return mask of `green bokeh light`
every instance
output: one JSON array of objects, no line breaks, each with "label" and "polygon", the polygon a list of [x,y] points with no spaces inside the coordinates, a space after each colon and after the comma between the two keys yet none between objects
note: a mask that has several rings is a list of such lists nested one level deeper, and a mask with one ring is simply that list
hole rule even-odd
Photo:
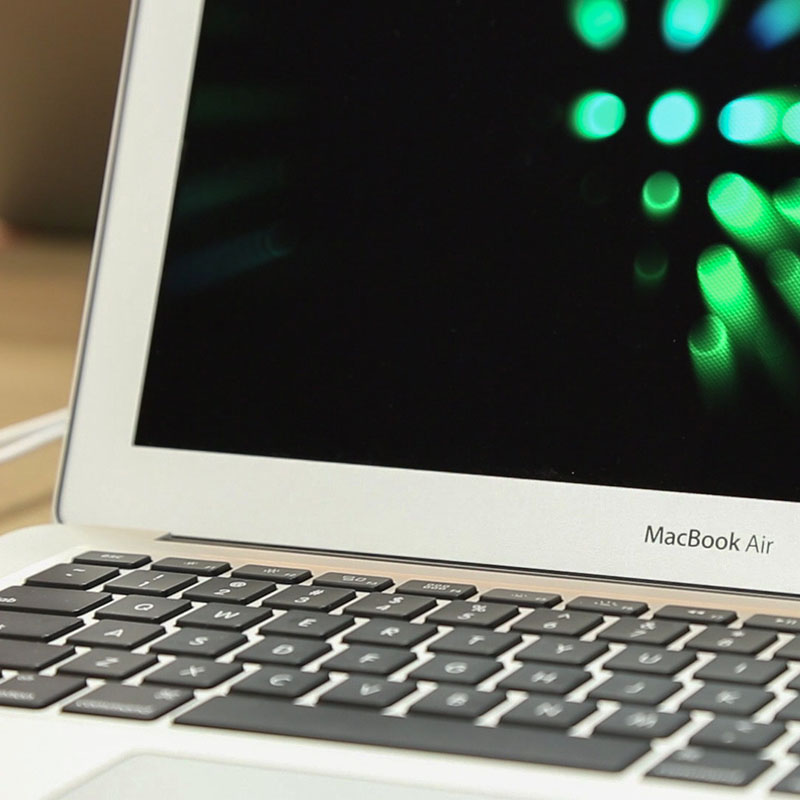
[{"label": "green bokeh light", "polygon": [[583,95],[574,103],[571,115],[571,125],[574,132],[582,138],[596,140],[612,136],[620,130],[625,121],[626,111],[623,101],[611,92],[593,91]]},{"label": "green bokeh light", "polygon": [[800,323],[800,258],[796,253],[786,249],[781,249],[770,254],[766,261],[767,274],[771,283],[795,317]]},{"label": "green bokeh light", "polygon": [[[793,116],[787,121],[786,115],[799,99],[796,91],[786,90],[776,90],[751,94],[734,99],[723,108],[718,119],[718,127],[723,136],[730,141],[739,144],[758,147],[768,147],[785,146],[789,139],[784,129],[786,125],[792,131],[795,123]],[[800,126],[800,114],[798,114],[796,124]]]},{"label": "green bokeh light", "polygon": [[680,182],[674,174],[666,171],[660,171],[652,175],[645,181],[642,191],[642,203],[645,214],[654,219],[664,219],[673,215],[678,207],[681,195],[681,187]]},{"label": "green bokeh light", "polygon": [[677,51],[689,51],[701,45],[711,33],[721,17],[727,5],[727,0],[666,0],[662,18],[662,34],[668,46]]},{"label": "green bokeh light", "polygon": [[781,128],[783,134],[788,141],[795,144],[800,144],[800,102],[792,105],[785,113],[783,117]]},{"label": "green bokeh light", "polygon": [[686,91],[674,90],[661,95],[653,102],[648,115],[648,125],[651,133],[656,140],[667,145],[675,145],[683,143],[694,135],[700,123],[700,107],[696,98]]},{"label": "green bokeh light", "polygon": [[688,338],[689,351],[697,379],[706,400],[712,402],[718,402],[730,395],[734,387],[735,377],[735,367],[734,356],[729,335],[724,322],[717,316],[710,314],[698,321],[692,329]]},{"label": "green bokeh light", "polygon": [[784,219],[796,227],[800,228],[800,179],[795,179],[788,184],[777,191],[774,196],[774,204],[777,209]]},{"label": "green bokeh light", "polygon": [[665,251],[658,247],[650,247],[642,250],[636,255],[634,266],[634,278],[637,286],[641,291],[650,292],[658,289],[663,283],[668,271],[668,257]]},{"label": "green bokeh light", "polygon": [[573,28],[578,37],[588,46],[598,50],[606,50],[617,44],[624,37],[627,27],[627,14],[622,0],[572,0],[570,7],[570,17]]}]

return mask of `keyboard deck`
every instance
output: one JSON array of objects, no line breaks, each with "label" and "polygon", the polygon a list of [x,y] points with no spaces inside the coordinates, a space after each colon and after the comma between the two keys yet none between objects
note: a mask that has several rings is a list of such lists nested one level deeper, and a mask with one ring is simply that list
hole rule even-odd
[{"label": "keyboard deck", "polygon": [[[800,618],[760,614],[741,620],[736,610],[672,605],[653,608],[638,600],[588,596],[562,597],[551,592],[418,580],[396,583],[390,576],[310,571],[270,563],[232,566],[228,562],[93,551],[29,576],[22,585],[0,589],[0,705],[147,721],[166,716],[176,724],[296,736],[614,772],[634,768],[657,742],[676,742],[647,773],[650,777],[746,787],[774,763],[775,753],[800,754],[800,675],[791,662],[800,662]],[[788,771],[774,789],[800,795],[800,767]]]}]

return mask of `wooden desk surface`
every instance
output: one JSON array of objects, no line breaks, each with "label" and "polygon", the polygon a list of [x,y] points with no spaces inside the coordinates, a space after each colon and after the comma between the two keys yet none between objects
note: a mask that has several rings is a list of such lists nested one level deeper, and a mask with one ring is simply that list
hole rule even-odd
[{"label": "wooden desk surface", "polygon": [[[0,427],[65,406],[68,402],[91,250],[91,241],[79,239],[59,239],[7,234],[0,225]],[[22,526],[50,521],[53,491],[61,446],[60,441],[0,466],[0,534]]]}]

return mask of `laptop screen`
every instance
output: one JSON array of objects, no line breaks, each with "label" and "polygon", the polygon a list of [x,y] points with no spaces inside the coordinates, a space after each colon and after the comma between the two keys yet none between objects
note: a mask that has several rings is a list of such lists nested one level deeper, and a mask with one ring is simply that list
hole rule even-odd
[{"label": "laptop screen", "polygon": [[796,179],[800,138],[800,86],[796,83],[800,17],[793,3],[710,0],[499,2],[484,0],[351,0],[344,2],[207,0],[135,443],[144,446],[800,501],[800,180]]}]

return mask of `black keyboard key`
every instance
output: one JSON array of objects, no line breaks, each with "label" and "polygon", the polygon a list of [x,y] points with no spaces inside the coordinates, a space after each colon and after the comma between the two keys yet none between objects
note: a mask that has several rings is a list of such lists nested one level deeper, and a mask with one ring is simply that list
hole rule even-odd
[{"label": "black keyboard key", "polygon": [[193,692],[186,689],[143,685],[135,686],[109,684],[100,687],[74,701],[63,708],[65,712],[131,719],[146,720],[155,719],[193,699]]},{"label": "black keyboard key", "polygon": [[30,577],[25,581],[25,585],[72,589],[88,589],[98,585],[118,575],[119,571],[115,568],[73,564],[62,564],[53,566]]},{"label": "black keyboard key", "polygon": [[205,689],[213,687],[232,677],[240,672],[242,668],[239,663],[221,663],[206,659],[194,659],[186,657],[180,657],[145,676],[144,682],[198,689]]},{"label": "black keyboard key", "polygon": [[800,765],[786,776],[771,790],[776,793],[782,793],[800,795]]},{"label": "black keyboard key", "polygon": [[94,678],[104,678],[110,680],[124,680],[157,663],[157,658],[150,654],[134,654],[119,650],[96,648],[81,655],[60,667],[59,673]]},{"label": "black keyboard key", "polygon": [[743,626],[773,630],[780,632],[794,633],[800,631],[800,617],[792,617],[763,614],[756,614],[743,622]]},{"label": "black keyboard key", "polygon": [[515,660],[526,661],[544,662],[577,666],[581,666],[589,663],[605,653],[608,649],[607,643],[600,641],[583,641],[563,637],[543,636],[540,639],[515,654]]},{"label": "black keyboard key", "polygon": [[689,632],[689,625],[680,623],[660,620],[644,620],[628,618],[622,618],[598,634],[598,638],[621,643],[633,643],[645,645],[665,646]]},{"label": "black keyboard key", "polygon": [[650,750],[646,742],[607,737],[578,738],[566,736],[559,732],[531,729],[523,737],[515,726],[487,728],[452,720],[416,715],[400,718],[377,714],[371,710],[327,706],[305,707],[283,702],[244,697],[230,696],[215,698],[177,717],[178,724],[248,731],[423,751],[438,752],[615,772],[623,770]]},{"label": "black keyboard key", "polygon": [[131,649],[138,647],[165,633],[162,627],[149,623],[131,622],[115,620],[103,620],[76,633],[68,639],[71,644],[90,647],[105,647]]},{"label": "black keyboard key", "polygon": [[239,633],[219,630],[191,628],[185,628],[151,645],[150,650],[154,652],[175,655],[184,655],[192,657],[200,657],[215,658],[247,642],[247,638]]},{"label": "black keyboard key", "polygon": [[263,605],[280,609],[300,609],[325,612],[334,609],[355,598],[356,594],[351,590],[312,586],[290,586],[268,597],[263,601]]},{"label": "black keyboard key", "polygon": [[353,617],[346,615],[332,615],[294,610],[286,613],[269,622],[258,631],[264,635],[279,634],[285,634],[320,639],[326,639],[351,626],[354,621]]},{"label": "black keyboard key", "polygon": [[440,686],[410,707],[410,713],[455,717],[463,719],[475,719],[498,705],[506,699],[505,693],[500,691],[484,692],[465,687],[448,687]]},{"label": "black keyboard key", "polygon": [[711,747],[756,752],[768,746],[785,732],[785,726],[780,723],[756,723],[749,720],[730,717],[719,717],[710,722],[692,737],[689,744],[704,747]]},{"label": "black keyboard key", "polygon": [[151,569],[155,570],[190,574],[207,577],[216,576],[230,569],[230,564],[222,561],[202,560],[172,557],[168,557],[159,560],[151,565]]},{"label": "black keyboard key", "polygon": [[249,564],[236,569],[231,573],[233,577],[258,580],[266,580],[283,584],[293,584],[300,583],[309,579],[313,576],[307,569],[281,567],[266,565],[261,565]]},{"label": "black keyboard key", "polygon": [[95,612],[94,616],[99,619],[116,619],[134,621],[150,622],[160,624],[183,612],[192,608],[191,603],[185,600],[175,599],[166,599],[137,595],[130,595],[106,606]]},{"label": "black keyboard key", "polygon": [[0,591],[0,610],[18,611],[69,616],[80,616],[111,600],[111,595],[103,592],[23,586],[13,586]]},{"label": "black keyboard key", "polygon": [[416,580],[410,580],[397,587],[397,592],[432,597],[437,599],[450,600],[466,599],[476,594],[477,588],[472,585],[456,583]]},{"label": "black keyboard key", "polygon": [[707,683],[683,702],[682,707],[687,710],[705,710],[719,714],[732,715],[744,717],[752,715],[766,704],[774,699],[774,694],[761,689],[738,685],[717,684]]},{"label": "black keyboard key", "polygon": [[190,586],[196,582],[196,576],[177,573],[162,572],[151,570],[138,570],[123,575],[111,581],[105,585],[104,590],[118,594],[132,594],[161,597],[165,597]]},{"label": "black keyboard key", "polygon": [[739,787],[748,785],[767,769],[772,766],[772,762],[736,752],[723,752],[718,750],[691,747],[675,752],[648,772],[649,776],[718,785]]},{"label": "black keyboard key", "polygon": [[347,679],[327,692],[321,695],[318,702],[378,709],[387,708],[410,694],[417,688],[415,683],[406,681],[402,682],[391,681],[380,678],[355,676]]},{"label": "black keyboard key", "polygon": [[37,671],[48,667],[75,653],[74,647],[67,645],[58,646],[40,642],[22,641],[5,639],[0,641],[0,669],[24,670]]},{"label": "black keyboard key", "polygon": [[506,677],[498,684],[498,688],[526,691],[530,691],[542,694],[565,695],[590,680],[592,676],[590,672],[578,668],[540,663],[528,663]]},{"label": "black keyboard key", "polygon": [[150,562],[150,556],[143,554],[136,554],[99,551],[89,551],[78,556],[73,559],[73,563],[87,564],[103,566],[107,565],[114,566],[120,569],[135,569],[143,566]]},{"label": "black keyboard key", "polygon": [[272,613],[270,609],[266,608],[236,607],[217,603],[210,603],[178,618],[175,624],[181,627],[193,627],[237,631],[242,631],[262,622],[270,617]]},{"label": "black keyboard key", "polygon": [[560,698],[551,696],[533,694],[502,717],[501,724],[510,724],[550,728],[565,731],[583,720],[596,710],[596,704],[592,702],[568,702]]},{"label": "black keyboard key", "polygon": [[328,679],[327,673],[315,672],[305,672],[291,667],[271,666],[264,666],[231,686],[230,691],[235,694],[249,694],[290,698],[297,698],[326,683]]},{"label": "black keyboard key", "polygon": [[484,680],[501,669],[501,664],[491,659],[477,657],[448,655],[438,655],[431,660],[421,665],[409,674],[409,679],[416,680],[434,681],[439,683],[468,684],[474,685]]},{"label": "black keyboard key", "polygon": [[796,636],[780,648],[774,653],[773,658],[784,659],[795,661],[800,660],[800,636]]},{"label": "black keyboard key", "polygon": [[646,675],[632,675],[621,673],[615,673],[605,682],[591,691],[589,696],[595,699],[612,700],[623,703],[653,706],[659,704],[682,688],[682,684],[660,677],[654,677]]},{"label": "black keyboard key", "polygon": [[347,589],[363,592],[380,592],[390,587],[395,583],[392,579],[387,577],[338,572],[328,572],[312,580],[315,585]]},{"label": "black keyboard key", "polygon": [[355,616],[372,617],[383,617],[401,620],[410,620],[436,607],[436,602],[431,598],[409,595],[376,593],[361,598],[350,604],[347,608],[347,613]]},{"label": "black keyboard key", "polygon": [[247,604],[256,600],[275,590],[275,584],[270,582],[247,580],[239,578],[212,578],[183,592],[182,598],[197,602],[241,604]]},{"label": "black keyboard key", "polygon": [[524,633],[549,634],[557,634],[567,636],[580,636],[595,628],[603,622],[602,615],[575,611],[547,609],[536,609],[513,625],[511,629]]},{"label": "black keyboard key", "polygon": [[552,607],[563,601],[560,595],[552,593],[510,589],[496,588],[482,594],[480,600],[492,602],[506,603],[525,608]]},{"label": "black keyboard key", "polygon": [[668,605],[654,612],[654,617],[679,621],[694,624],[711,624],[726,625],[736,620],[737,616],[735,612],[730,610],[702,608],[690,606]]},{"label": "black keyboard key", "polygon": [[515,616],[519,613],[519,609],[511,605],[484,602],[462,601],[452,601],[428,616],[425,621],[438,625],[457,626],[462,625],[476,627],[494,628]]},{"label": "black keyboard key", "polygon": [[83,623],[79,619],[49,615],[30,614],[18,612],[9,613],[5,611],[0,611],[0,638],[22,639],[45,642],[66,634],[80,627]]},{"label": "black keyboard key", "polygon": [[664,738],[670,736],[690,721],[690,715],[684,711],[673,713],[662,712],[652,709],[633,706],[622,706],[597,726],[597,733],[647,739]]},{"label": "black keyboard key", "polygon": [[786,670],[785,663],[779,660],[772,660],[768,661],[730,655],[719,655],[696,672],[694,677],[706,681],[729,683],[737,683],[755,685],[766,685]]},{"label": "black keyboard key", "polygon": [[519,633],[504,633],[467,628],[458,628],[429,644],[428,650],[434,652],[444,652],[493,657],[497,656],[515,646],[523,640]]},{"label": "black keyboard key", "polygon": [[[800,697],[796,697],[778,711],[775,715],[775,720],[783,720],[800,721]],[[794,748],[792,752],[796,752]]]},{"label": "black keyboard key", "polygon": [[795,690],[800,690],[800,675],[796,675],[787,685],[787,688]]},{"label": "black keyboard key", "polygon": [[603,664],[604,668],[613,671],[619,671],[638,672],[657,675],[673,675],[694,663],[696,659],[695,651],[674,651],[637,645],[630,645]]},{"label": "black keyboard key", "polygon": [[718,626],[711,626],[686,642],[684,646],[687,648],[707,651],[733,653],[741,655],[751,655],[756,654],[777,640],[777,635],[770,631],[755,629],[734,629]]},{"label": "black keyboard key", "polygon": [[302,666],[328,653],[331,649],[330,644],[309,639],[304,639],[280,636],[266,636],[264,639],[237,653],[234,659],[245,662],[281,664],[289,666]]},{"label": "black keyboard key", "polygon": [[374,644],[410,648],[437,633],[438,629],[432,625],[408,622],[397,620],[388,620],[374,619],[352,630],[343,637],[343,641],[351,643]]},{"label": "black keyboard key", "polygon": [[568,609],[617,616],[639,616],[648,610],[648,604],[641,602],[589,596],[581,596],[569,601],[566,605]]},{"label": "black keyboard key", "polygon": [[50,705],[76,692],[85,687],[86,683],[84,679],[61,676],[51,677],[27,673],[12,678],[0,684],[0,706],[8,706],[39,709]]},{"label": "black keyboard key", "polygon": [[371,647],[366,645],[353,645],[322,663],[321,669],[351,673],[361,673],[379,675],[388,675],[416,660],[415,654],[396,648]]}]

